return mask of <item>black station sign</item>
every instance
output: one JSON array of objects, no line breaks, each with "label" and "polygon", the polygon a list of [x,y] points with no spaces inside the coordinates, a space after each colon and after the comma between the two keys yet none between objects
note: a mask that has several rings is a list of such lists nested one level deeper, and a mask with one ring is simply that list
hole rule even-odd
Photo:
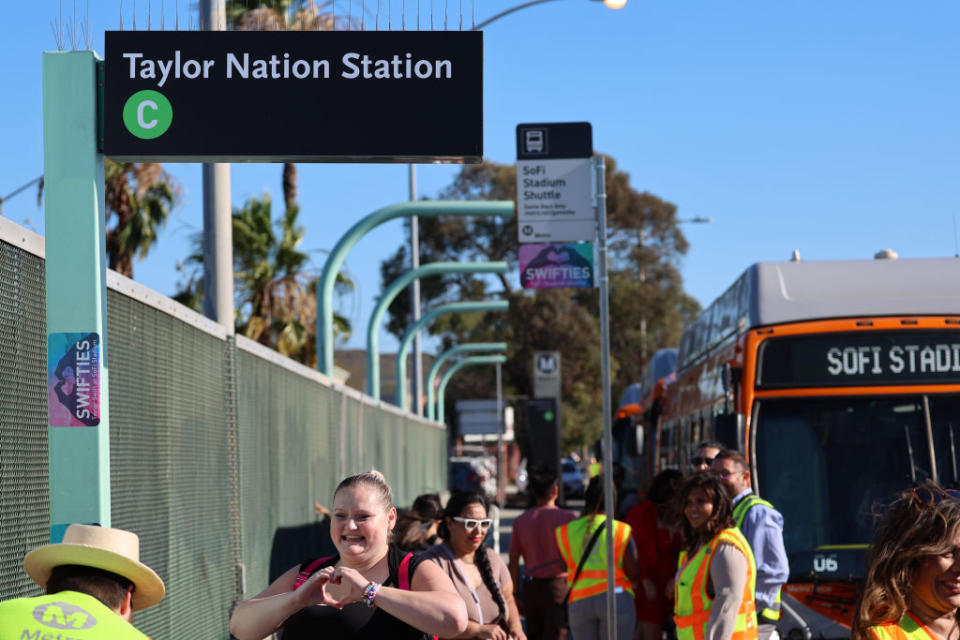
[{"label": "black station sign", "polygon": [[103,131],[103,152],[114,159],[195,162],[285,161],[346,162],[479,162],[482,158],[482,32],[420,31],[249,32],[113,31],[105,35]]},{"label": "black station sign", "polygon": [[819,387],[862,385],[935,384],[960,384],[960,331],[934,331],[911,330],[891,332],[878,331],[775,337],[760,343],[756,388]]}]

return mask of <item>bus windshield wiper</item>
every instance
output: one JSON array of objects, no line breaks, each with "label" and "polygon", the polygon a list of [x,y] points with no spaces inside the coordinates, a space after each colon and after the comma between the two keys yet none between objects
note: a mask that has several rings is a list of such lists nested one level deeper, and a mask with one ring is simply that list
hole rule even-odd
[{"label": "bus windshield wiper", "polygon": [[948,423],[948,430],[950,450],[950,458],[952,475],[953,487],[958,487],[958,472],[956,456],[956,451],[952,423]]},{"label": "bus windshield wiper", "polygon": [[910,477],[912,485],[916,486],[917,482],[916,473],[916,467],[914,453],[909,433],[909,425],[904,424],[904,432],[909,460],[910,470]]},{"label": "bus windshield wiper", "polygon": [[929,399],[927,395],[922,395],[922,402],[926,434],[930,463],[931,479],[935,482],[939,482],[937,464],[933,437],[931,417],[929,403]]}]

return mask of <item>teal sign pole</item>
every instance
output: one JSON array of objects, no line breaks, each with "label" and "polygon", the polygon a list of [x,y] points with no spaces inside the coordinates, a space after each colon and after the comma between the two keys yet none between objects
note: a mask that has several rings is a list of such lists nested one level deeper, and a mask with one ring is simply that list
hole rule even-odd
[{"label": "teal sign pole", "polygon": [[510,201],[416,201],[389,205],[370,214],[353,225],[340,239],[331,251],[317,285],[317,316],[316,320],[317,368],[322,373],[332,378],[334,367],[333,305],[335,279],[349,251],[363,235],[383,223],[396,218],[413,216],[424,217],[438,217],[442,215],[465,216],[498,216],[508,220],[514,215],[514,203]]},{"label": "teal sign pole", "polygon": [[[504,300],[494,301],[469,301],[455,302],[441,305],[432,309],[410,327],[401,339],[395,364],[397,395],[396,393],[397,405],[403,410],[406,406],[406,356],[414,336],[419,331],[441,315],[452,313],[463,313],[479,311],[506,311],[509,307],[509,302]],[[419,406],[413,413],[420,415]]]},{"label": "teal sign pole", "polygon": [[504,342],[497,342],[495,343],[467,343],[453,347],[438,357],[431,368],[427,377],[427,417],[431,420],[435,420],[435,392],[434,387],[435,381],[441,367],[447,360],[456,355],[473,351],[476,352],[505,352],[508,345]]},{"label": "teal sign pole", "polygon": [[106,333],[106,262],[105,239],[104,161],[98,150],[98,57],[91,51],[73,52],[44,52],[42,60],[46,266],[46,303],[50,507],[51,541],[60,541],[68,524],[80,522],[111,526],[110,495],[108,360]]},{"label": "teal sign pole", "polygon": [[367,336],[367,374],[366,379],[368,396],[380,400],[380,377],[378,331],[385,313],[398,294],[412,282],[428,276],[455,273],[505,273],[508,266],[506,262],[491,262],[487,263],[473,262],[439,262],[428,264],[408,272],[395,280],[384,292],[378,300],[368,323]]},{"label": "teal sign pole", "polygon": [[506,357],[502,355],[488,356],[469,356],[461,360],[454,365],[444,374],[438,387],[437,408],[437,419],[443,421],[445,413],[445,395],[446,387],[453,375],[466,366],[484,364],[502,364],[506,362]]}]

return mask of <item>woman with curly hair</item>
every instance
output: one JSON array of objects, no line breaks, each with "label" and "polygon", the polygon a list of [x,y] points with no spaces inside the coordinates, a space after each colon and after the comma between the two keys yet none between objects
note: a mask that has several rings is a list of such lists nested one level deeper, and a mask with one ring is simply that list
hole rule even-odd
[{"label": "woman with curly hair", "polygon": [[513,584],[507,567],[498,554],[483,544],[492,521],[488,516],[487,500],[479,493],[465,492],[452,495],[445,508],[439,530],[443,542],[420,554],[419,558],[422,562],[433,561],[447,574],[466,605],[469,620],[465,632],[447,638],[495,640],[527,640],[521,625],[520,616],[513,595]]},{"label": "woman with curly hair", "polygon": [[857,603],[852,629],[852,640],[956,640],[960,635],[960,512],[960,492],[940,488],[931,482],[920,487],[902,492],[885,513],[874,538],[864,586]]},{"label": "woman with curly hair", "polygon": [[756,573],[754,556],[748,543],[733,521],[731,496],[719,477],[705,473],[696,473],[685,481],[679,491],[679,506],[683,512],[682,528],[684,543],[678,562],[679,567],[674,580],[674,614],[678,640],[701,638],[705,640],[757,640],[758,631],[754,600]]}]

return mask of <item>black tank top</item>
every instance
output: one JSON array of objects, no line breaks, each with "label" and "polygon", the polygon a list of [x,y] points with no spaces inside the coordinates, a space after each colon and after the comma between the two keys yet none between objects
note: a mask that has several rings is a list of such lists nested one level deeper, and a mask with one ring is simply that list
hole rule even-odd
[{"label": "black tank top", "polygon": [[[360,601],[346,606],[341,610],[326,606],[312,606],[302,609],[287,620],[279,637],[283,640],[315,640],[321,637],[325,640],[423,640],[429,636],[378,608],[371,608]],[[406,553],[391,543],[388,552],[389,577],[383,586],[398,587],[398,567]],[[411,582],[416,568],[420,561],[414,555],[409,562],[409,578]],[[317,569],[337,564],[340,556],[335,555],[320,565]],[[312,557],[300,565],[301,572],[317,559]]]}]

